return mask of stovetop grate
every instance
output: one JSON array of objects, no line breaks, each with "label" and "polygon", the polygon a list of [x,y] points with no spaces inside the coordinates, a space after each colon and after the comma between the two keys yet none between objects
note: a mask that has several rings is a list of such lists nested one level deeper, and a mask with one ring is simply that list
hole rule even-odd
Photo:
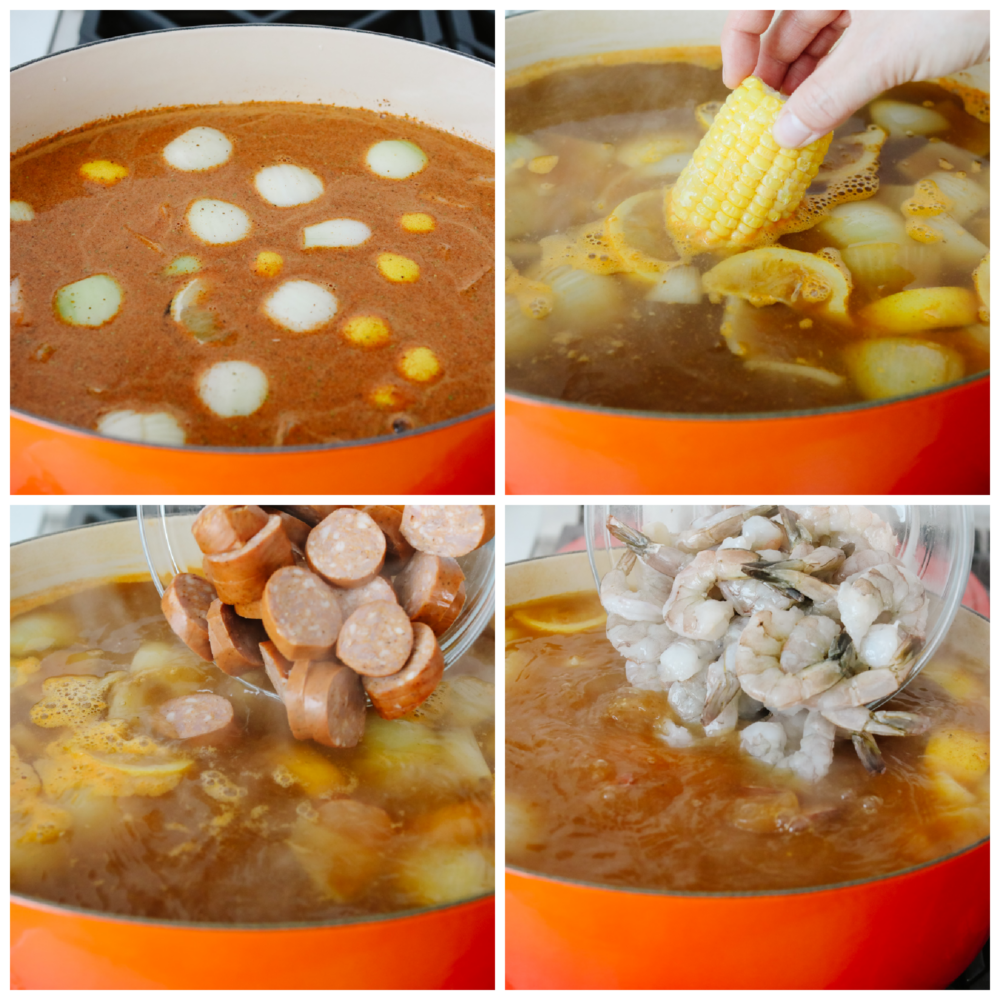
[{"label": "stovetop grate", "polygon": [[85,12],[80,29],[80,43],[113,38],[140,32],[180,27],[251,23],[317,25],[362,29],[425,41],[494,62],[495,16],[493,11],[429,11],[423,10],[393,11],[149,11],[106,10]]}]

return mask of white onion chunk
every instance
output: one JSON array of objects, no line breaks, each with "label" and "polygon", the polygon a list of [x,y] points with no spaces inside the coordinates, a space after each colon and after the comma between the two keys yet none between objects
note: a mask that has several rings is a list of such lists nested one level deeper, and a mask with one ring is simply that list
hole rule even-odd
[{"label": "white onion chunk", "polygon": [[404,179],[418,173],[424,169],[428,161],[427,155],[416,144],[403,140],[387,140],[374,144],[367,152],[366,161],[370,169],[378,176],[389,179]]},{"label": "white onion chunk", "polygon": [[350,247],[360,245],[367,241],[372,235],[370,228],[364,223],[354,219],[332,219],[304,228],[303,233],[303,248],[322,247]]},{"label": "white onion chunk", "polygon": [[209,127],[196,127],[185,132],[169,143],[163,150],[163,156],[169,165],[179,170],[191,172],[211,169],[227,162],[232,154],[232,143],[224,133]]},{"label": "white onion chunk", "polygon": [[203,372],[198,381],[198,394],[205,406],[218,416],[227,418],[252,414],[263,404],[268,394],[268,380],[263,371],[248,362],[236,361],[218,362]]},{"label": "white onion chunk", "polygon": [[322,180],[308,169],[289,164],[279,164],[261,169],[254,177],[254,184],[261,197],[270,204],[279,207],[290,207],[308,203],[318,198],[323,194],[324,188]]},{"label": "white onion chunk", "polygon": [[187,222],[193,234],[205,243],[216,245],[223,245],[238,242],[249,234],[251,227],[251,218],[245,210],[233,204],[215,199],[199,199],[192,203],[187,212]]},{"label": "white onion chunk", "polygon": [[336,314],[338,306],[337,299],[327,288],[306,280],[294,280],[285,282],[265,300],[263,307],[265,314],[281,327],[296,333],[306,333],[316,330],[328,322]]}]

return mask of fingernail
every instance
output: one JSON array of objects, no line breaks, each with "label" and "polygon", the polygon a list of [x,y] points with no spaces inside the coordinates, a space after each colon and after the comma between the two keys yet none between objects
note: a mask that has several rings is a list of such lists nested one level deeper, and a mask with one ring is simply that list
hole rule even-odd
[{"label": "fingernail", "polygon": [[820,133],[811,130],[792,113],[785,111],[780,115],[772,129],[772,136],[779,146],[786,148],[799,148],[820,137]]}]

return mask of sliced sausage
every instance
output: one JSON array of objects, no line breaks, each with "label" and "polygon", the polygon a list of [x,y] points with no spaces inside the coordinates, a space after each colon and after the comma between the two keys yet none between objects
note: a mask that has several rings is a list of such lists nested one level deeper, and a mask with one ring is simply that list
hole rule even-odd
[{"label": "sliced sausage", "polygon": [[398,571],[413,554],[414,548],[403,535],[400,529],[402,518],[402,508],[394,506],[382,505],[369,505],[358,508],[369,515],[382,531],[386,538],[387,547],[386,552],[386,561],[391,567],[394,572]]},{"label": "sliced sausage", "polygon": [[317,525],[334,511],[341,509],[346,505],[324,505],[302,506],[283,505],[277,509],[285,512],[313,527]]},{"label": "sliced sausage", "polygon": [[217,666],[226,673],[235,676],[264,665],[259,647],[268,637],[261,622],[239,616],[232,607],[216,599],[211,605],[207,617],[212,654]]},{"label": "sliced sausage", "polygon": [[424,702],[434,690],[441,679],[444,669],[444,660],[435,635],[427,625],[416,623],[413,627],[413,647],[408,661],[398,673],[382,677],[363,677],[363,685],[375,709],[382,718],[390,720],[401,717]]},{"label": "sliced sausage", "polygon": [[234,609],[238,615],[245,618],[258,619],[262,619],[261,601],[257,600],[246,604],[240,604],[234,605]]},{"label": "sliced sausage", "polygon": [[464,575],[459,564],[453,559],[418,551],[404,569],[393,581],[393,587],[400,604],[411,620],[421,622],[431,627],[435,634],[440,635],[455,621],[464,601]]},{"label": "sliced sausage", "polygon": [[282,509],[274,506],[263,506],[262,510],[269,514],[276,514],[281,517],[283,529],[294,547],[304,549],[310,530],[310,525]]},{"label": "sliced sausage", "polygon": [[395,602],[377,601],[359,607],[343,624],[337,642],[337,657],[360,674],[371,676],[383,676],[395,673],[403,667],[409,657],[413,641],[413,630],[406,612]]},{"label": "sliced sausage", "polygon": [[494,507],[490,505],[407,505],[404,510],[401,531],[405,537],[417,550],[441,556],[457,557],[467,554],[490,540],[494,533]]},{"label": "sliced sausage", "polygon": [[182,573],[174,576],[162,597],[161,608],[170,626],[186,645],[202,658],[209,661],[213,660],[206,617],[210,606],[217,597],[215,589],[207,580],[190,573]]},{"label": "sliced sausage", "polygon": [[312,739],[326,746],[343,748],[356,746],[363,736],[365,720],[365,696],[361,680],[353,670],[334,660],[321,661],[296,661],[292,668],[285,694],[289,723],[296,739]]},{"label": "sliced sausage", "polygon": [[355,588],[334,588],[337,598],[344,621],[361,606],[376,601],[396,602],[396,595],[390,582],[382,576],[377,576],[366,584]]},{"label": "sliced sausage", "polygon": [[219,597],[224,603],[232,605],[246,605],[261,598],[265,586],[272,573],[283,566],[292,565],[294,561],[289,540],[282,527],[279,515],[271,515],[264,528],[240,548],[228,553],[204,556],[203,568],[215,587]]},{"label": "sliced sausage", "polygon": [[266,673],[272,684],[276,693],[284,700],[288,680],[293,664],[282,655],[273,642],[268,641],[260,643],[260,649]]},{"label": "sliced sausage", "polygon": [[330,514],[310,534],[306,547],[306,555],[312,569],[331,583],[343,587],[359,587],[372,580],[382,567],[386,549],[386,537],[369,515],[351,508],[342,508]]},{"label": "sliced sausage", "polygon": [[267,524],[267,514],[257,505],[208,505],[199,514],[192,526],[192,532],[202,552],[206,554],[218,554],[232,551],[247,542]]},{"label": "sliced sausage", "polygon": [[159,735],[172,739],[188,739],[218,732],[226,728],[233,720],[233,709],[231,703],[225,698],[214,693],[197,692],[162,703],[153,714],[152,721],[153,728]]},{"label": "sliced sausage", "polygon": [[322,578],[306,569],[292,566],[280,569],[272,575],[265,588],[261,604],[263,624],[270,638],[286,658],[293,661],[303,659],[322,659],[331,653],[343,620],[335,592]]}]

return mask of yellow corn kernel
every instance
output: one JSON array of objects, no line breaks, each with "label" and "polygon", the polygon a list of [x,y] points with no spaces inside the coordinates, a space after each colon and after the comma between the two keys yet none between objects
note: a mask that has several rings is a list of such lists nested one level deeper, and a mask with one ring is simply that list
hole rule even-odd
[{"label": "yellow corn kernel", "polygon": [[415,233],[425,233],[432,232],[436,227],[435,219],[430,214],[424,213],[406,213],[400,217],[400,225],[405,231]]},{"label": "yellow corn kernel", "polygon": [[281,255],[275,252],[267,251],[261,251],[255,260],[254,269],[259,276],[266,277],[274,277],[281,271],[283,264],[283,259]]},{"label": "yellow corn kernel", "polygon": [[365,348],[379,347],[389,341],[391,333],[389,326],[384,320],[376,316],[355,316],[347,320],[342,327],[343,335],[354,345]]},{"label": "yellow corn kernel", "polygon": [[425,347],[418,347],[406,351],[399,360],[397,367],[401,374],[409,380],[419,382],[427,382],[436,377],[441,371],[441,366],[434,352]]},{"label": "yellow corn kernel", "polygon": [[694,253],[707,249],[741,250],[770,243],[788,226],[822,162],[832,138],[832,132],[800,150],[780,149],[771,135],[771,128],[781,109],[784,98],[752,76],[731,94],[712,121],[712,125],[679,177],[668,199],[668,229]]},{"label": "yellow corn kernel", "polygon": [[419,265],[414,261],[401,255],[392,253],[381,253],[377,259],[377,265],[380,272],[387,280],[396,283],[412,283],[418,280],[420,272]]},{"label": "yellow corn kernel", "polygon": [[387,384],[375,388],[369,395],[369,399],[372,404],[381,409],[395,409],[401,407],[405,404],[405,398],[401,389],[395,385]]},{"label": "yellow corn kernel", "polygon": [[83,178],[108,186],[113,185],[128,175],[128,170],[125,166],[106,160],[98,160],[85,163],[78,169]]}]

